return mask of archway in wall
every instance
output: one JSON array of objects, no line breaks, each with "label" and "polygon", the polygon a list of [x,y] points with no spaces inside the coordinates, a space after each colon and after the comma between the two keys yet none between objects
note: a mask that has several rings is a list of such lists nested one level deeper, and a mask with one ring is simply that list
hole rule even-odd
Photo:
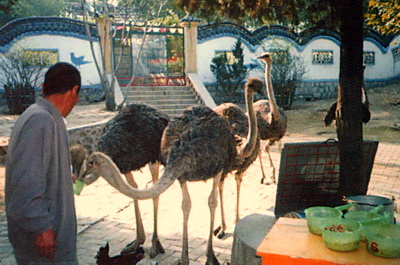
[{"label": "archway in wall", "polygon": [[[113,40],[114,64],[119,66],[116,72],[116,76],[122,86],[152,86],[161,85],[165,86],[172,85],[185,85],[184,44],[184,39],[183,28],[162,26],[149,28],[136,26],[126,27],[124,32],[123,26],[117,26],[116,34]],[[123,38],[123,34],[128,34],[128,38]],[[123,54],[120,59],[121,49]]]}]

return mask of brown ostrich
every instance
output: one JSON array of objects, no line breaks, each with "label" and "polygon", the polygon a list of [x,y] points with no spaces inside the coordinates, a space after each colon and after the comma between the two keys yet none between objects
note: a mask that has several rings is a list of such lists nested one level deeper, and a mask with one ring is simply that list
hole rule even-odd
[{"label": "brown ostrich", "polygon": [[[285,135],[287,128],[287,118],[285,114],[284,110],[277,105],[273,90],[271,77],[272,61],[272,57],[269,52],[265,52],[256,58],[263,60],[266,64],[265,69],[265,80],[268,100],[259,100],[253,104],[256,113],[260,138],[261,140],[266,141],[265,146],[265,150],[267,153],[269,158],[270,164],[273,170],[271,178],[272,182],[276,183],[275,171],[275,167],[271,158],[270,151],[269,152],[270,146],[277,142],[280,150],[281,146],[281,138]],[[264,173],[260,183],[265,183],[265,176]],[[259,154],[260,162],[261,160],[261,151]]]},{"label": "brown ostrich", "polygon": [[74,145],[70,147],[70,151],[72,170],[73,175],[76,179],[84,170],[84,162],[86,158],[87,154],[87,151],[82,145],[78,144],[74,144]]},{"label": "brown ostrich", "polygon": [[[243,145],[250,136],[249,133],[249,118],[243,110],[235,104],[231,103],[223,103],[215,108],[214,111],[226,120],[231,127],[235,136],[238,150]],[[235,224],[240,220],[240,189],[244,173],[257,158],[260,151],[260,141],[259,136],[255,142],[255,146],[253,152],[234,168],[237,192],[236,205],[236,215]],[[221,205],[221,225],[213,233],[222,239],[225,235],[226,226],[224,210],[223,195],[224,181],[227,175],[226,174],[221,177],[219,188],[219,192]],[[262,90],[263,84],[261,80],[257,79],[249,79],[249,81],[246,85],[251,85],[256,88],[253,89],[261,94],[262,94]],[[255,115],[253,108],[248,108],[247,111],[249,115]]]},{"label": "brown ostrich", "polygon": [[[257,129],[255,115],[249,115],[250,123],[249,136],[244,145],[237,151],[235,138],[228,123],[211,109],[207,107],[199,106],[186,109],[183,114],[170,121],[163,134],[161,148],[166,166],[160,179],[151,187],[139,190],[127,184],[121,177],[121,173],[113,161],[105,154],[101,152],[93,152],[87,160],[86,171],[79,179],[89,184],[101,176],[123,194],[136,200],[156,198],[173,184],[175,180],[179,181],[182,191],[183,198],[182,203],[183,217],[183,240],[181,264],[189,265],[188,242],[188,220],[191,207],[191,201],[186,182],[197,181],[205,181],[213,178],[212,190],[208,200],[210,211],[210,230],[207,248],[207,264],[213,265],[220,264],[215,256],[213,249],[213,233],[215,212],[218,202],[218,187],[222,175],[232,171],[240,163],[253,152],[257,138]],[[252,99],[254,92],[253,87],[250,83],[246,88],[247,98]],[[247,104],[252,108],[252,100],[248,100]]]}]

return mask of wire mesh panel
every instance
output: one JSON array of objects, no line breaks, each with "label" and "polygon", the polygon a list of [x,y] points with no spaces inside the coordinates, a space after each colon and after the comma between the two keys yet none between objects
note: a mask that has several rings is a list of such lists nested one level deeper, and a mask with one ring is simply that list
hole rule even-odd
[{"label": "wire mesh panel", "polygon": [[[120,58],[113,63],[119,65],[117,76],[121,86],[160,86],[158,85],[168,86],[185,85],[186,79],[185,80],[184,35],[183,27],[157,26],[148,27],[142,26],[126,26],[124,31],[124,26],[118,26],[114,39],[114,48],[115,58]],[[124,39],[122,35],[126,35]]]},{"label": "wire mesh panel", "polygon": [[[292,143],[285,144],[282,150],[276,199],[275,214],[278,217],[282,216],[291,211],[301,211],[310,206],[336,206],[342,204],[342,196],[339,192],[339,151],[337,142],[328,140],[324,142]],[[378,141],[364,141],[362,176],[367,180],[362,182],[368,185],[373,164],[378,145]]]}]

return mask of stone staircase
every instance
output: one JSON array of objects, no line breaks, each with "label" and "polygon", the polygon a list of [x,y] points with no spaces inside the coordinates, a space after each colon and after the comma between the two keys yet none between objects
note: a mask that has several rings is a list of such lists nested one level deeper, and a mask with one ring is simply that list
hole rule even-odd
[{"label": "stone staircase", "polygon": [[200,104],[199,100],[197,99],[195,95],[192,91],[189,86],[131,86],[130,89],[123,93],[127,99],[127,104],[132,103],[145,103],[150,105],[164,112],[171,117],[175,117],[183,112],[187,107]]}]

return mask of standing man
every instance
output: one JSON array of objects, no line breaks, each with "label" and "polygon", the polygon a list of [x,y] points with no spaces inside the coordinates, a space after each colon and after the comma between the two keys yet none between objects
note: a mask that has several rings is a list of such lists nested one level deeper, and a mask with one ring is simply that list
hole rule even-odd
[{"label": "standing man", "polygon": [[50,67],[45,76],[44,82],[42,86],[43,98],[39,98],[18,118],[11,133],[6,165],[6,182],[5,186],[6,210],[8,225],[8,234],[18,265],[31,264],[64,264],[73,265],[78,264],[77,257],[77,229],[71,168],[67,132],[64,120],[78,102],[81,83],[81,77],[79,71],[72,65],[60,62]]}]

